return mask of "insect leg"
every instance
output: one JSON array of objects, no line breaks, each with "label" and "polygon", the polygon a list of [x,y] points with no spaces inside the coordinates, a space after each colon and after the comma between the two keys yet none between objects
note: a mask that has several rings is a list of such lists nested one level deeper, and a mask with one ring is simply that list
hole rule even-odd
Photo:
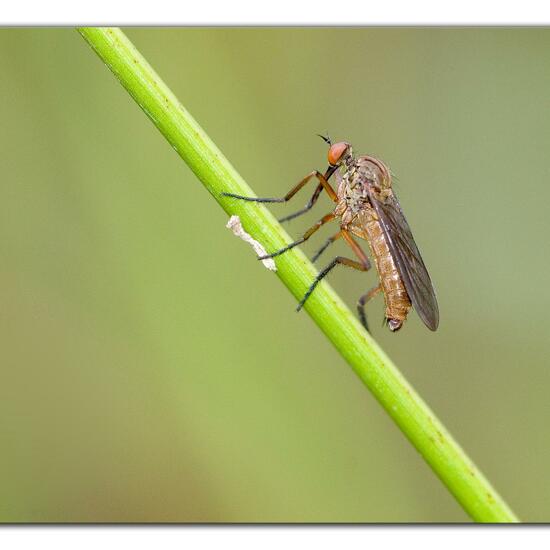
[{"label": "insect leg", "polygon": [[273,253],[264,256],[258,257],[259,260],[263,260],[268,258],[272,258],[280,255],[292,248],[304,242],[322,226],[327,223],[333,220],[336,216],[332,213],[326,215],[322,218],[313,226],[304,233],[303,237],[283,248]]},{"label": "insect leg", "polygon": [[320,256],[328,247],[331,244],[342,236],[342,232],[338,230],[338,233],[337,233],[328,239],[327,240],[323,246],[319,249],[311,259],[312,262],[315,262]]},{"label": "insect leg", "polygon": [[282,223],[296,218],[310,210],[316,202],[320,195],[323,189],[323,184],[319,183],[314,192],[308,203],[307,203],[305,207],[298,211],[284,217],[278,219],[278,221]]},{"label": "insect leg", "polygon": [[332,262],[320,272],[309,288],[297,307],[296,311],[300,311],[303,306],[321,280],[328,275],[329,272],[335,267],[340,264],[362,271],[367,271],[370,267],[370,263],[366,265],[357,261],[344,257],[338,256],[332,260]]},{"label": "insect leg", "polygon": [[373,288],[359,298],[357,305],[358,314],[361,322],[367,331],[369,331],[368,325],[365,312],[365,307],[368,302],[376,295],[382,290],[381,285],[377,285],[379,286]]},{"label": "insect leg", "polygon": [[[323,188],[323,184],[319,183],[312,196],[310,200],[303,209],[281,218],[277,220],[282,223],[296,218],[305,213],[311,209],[318,199]],[[335,176],[337,181],[337,185],[339,185],[341,181],[342,177],[340,173],[337,170],[333,172]],[[328,181],[332,174],[329,169],[325,175],[325,179]]]},{"label": "insect leg", "polygon": [[340,234],[346,241],[359,258],[359,262],[345,257],[337,256],[326,268],[321,271],[313,282],[297,307],[298,312],[303,306],[320,281],[335,267],[340,264],[362,271],[367,271],[371,268],[371,264],[365,253],[352,237],[347,230],[341,229]]},{"label": "insect leg", "polygon": [[357,242],[356,242],[348,231],[342,228],[341,232],[343,237],[347,243],[352,249],[363,265],[367,265],[370,269],[370,262],[367,256]]},{"label": "insect leg", "polygon": [[336,168],[334,167],[330,167],[324,175],[315,170],[306,176],[282,198],[265,198],[247,197],[230,193],[222,193],[222,196],[225,196],[253,202],[279,203],[283,203],[289,200],[314,177],[319,180],[319,185],[326,190],[330,198],[335,202],[337,202],[337,194],[327,180],[334,172]]}]

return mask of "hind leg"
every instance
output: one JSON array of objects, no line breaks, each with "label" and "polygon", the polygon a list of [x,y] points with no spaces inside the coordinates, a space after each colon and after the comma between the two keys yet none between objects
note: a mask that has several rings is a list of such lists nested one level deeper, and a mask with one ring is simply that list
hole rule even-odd
[{"label": "hind leg", "polygon": [[311,259],[311,262],[315,262],[326,249],[334,242],[342,236],[342,235],[341,231],[338,231],[335,235],[331,236],[325,243],[315,254]]},{"label": "hind leg", "polygon": [[365,311],[365,307],[368,302],[382,290],[380,285],[373,288],[359,298],[357,305],[358,315],[361,322],[367,331],[369,331]]},{"label": "hind leg", "polygon": [[354,240],[347,230],[341,229],[339,233],[347,242],[358,257],[360,261],[356,261],[345,257],[339,256],[333,259],[331,263],[320,272],[311,285],[302,299],[297,308],[297,312],[302,308],[307,300],[318,284],[332,269],[338,265],[344,265],[362,271],[368,271],[371,266],[369,259],[358,244]]}]

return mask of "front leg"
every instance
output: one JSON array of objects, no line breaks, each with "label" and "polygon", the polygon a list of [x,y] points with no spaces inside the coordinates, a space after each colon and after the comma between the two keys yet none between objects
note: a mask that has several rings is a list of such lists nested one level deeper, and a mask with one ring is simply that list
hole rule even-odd
[{"label": "front leg", "polygon": [[[334,172],[336,168],[334,167],[329,167],[324,175],[315,170],[306,176],[282,198],[263,198],[249,197],[223,192],[221,196],[225,196],[247,201],[269,203],[283,203],[288,201],[303,187],[314,177],[318,179],[321,189],[325,189],[330,198],[335,202],[337,202],[337,197],[336,193],[328,181],[330,177]],[[311,204],[308,209],[315,203],[321,191],[317,192],[317,188],[310,202]]]},{"label": "front leg", "polygon": [[[322,183],[319,183],[309,201],[305,206],[305,207],[291,214],[278,219],[281,223],[289,221],[298,217],[309,211],[317,201],[324,187]],[[337,189],[338,189],[342,180],[342,176],[338,170],[334,170],[333,173],[336,180]],[[328,182],[330,175],[328,170],[325,174],[325,178]]]}]

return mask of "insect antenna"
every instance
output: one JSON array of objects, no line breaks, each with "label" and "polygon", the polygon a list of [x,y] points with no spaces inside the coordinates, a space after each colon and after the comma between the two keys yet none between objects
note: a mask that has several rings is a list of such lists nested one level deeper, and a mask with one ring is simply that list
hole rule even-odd
[{"label": "insect antenna", "polygon": [[326,137],[320,134],[317,134],[317,136],[324,140],[328,145],[332,145],[332,141],[329,136],[327,131]]}]

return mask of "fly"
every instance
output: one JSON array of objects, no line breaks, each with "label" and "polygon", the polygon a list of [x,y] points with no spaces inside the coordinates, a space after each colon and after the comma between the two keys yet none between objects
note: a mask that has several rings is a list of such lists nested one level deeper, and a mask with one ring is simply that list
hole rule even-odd
[{"label": "fly", "polygon": [[[321,227],[332,220],[339,219],[340,230],[328,239],[313,257],[314,262],[336,240],[343,239],[351,248],[357,259],[337,256],[319,273],[298,305],[297,310],[301,309],[320,281],[337,265],[345,265],[366,273],[371,267],[371,262],[354,237],[366,240],[378,272],[379,284],[360,297],[357,306],[360,320],[368,331],[365,308],[370,299],[381,292],[385,301],[385,321],[392,332],[399,331],[413,306],[428,329],[435,331],[439,323],[439,310],[432,283],[413,236],[393,189],[390,171],[382,161],[366,154],[355,158],[351,145],[346,142],[331,143],[330,138],[321,136],[329,146],[328,155],[329,166],[324,174],[314,170],[305,177],[282,198],[253,198],[227,193],[223,195],[243,200],[270,203],[287,202],[314,177],[319,182],[311,198],[304,208],[281,219],[281,223],[295,218],[311,210],[324,189],[336,207],[304,233],[300,239],[273,253],[259,258],[263,259],[276,257],[309,239]],[[328,180],[334,175],[337,185],[337,191],[332,187]]]}]

